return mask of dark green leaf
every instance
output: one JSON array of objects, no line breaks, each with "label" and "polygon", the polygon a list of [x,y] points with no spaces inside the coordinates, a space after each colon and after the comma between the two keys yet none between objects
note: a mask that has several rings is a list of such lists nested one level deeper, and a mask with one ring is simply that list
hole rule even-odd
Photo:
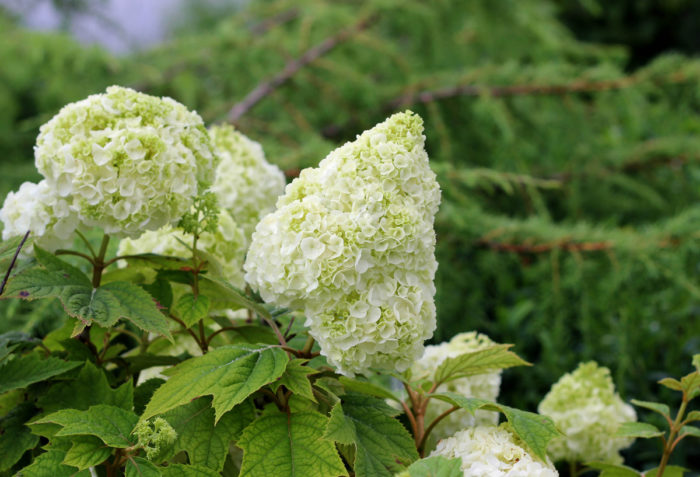
[{"label": "dark green leaf", "polygon": [[160,312],[153,298],[139,286],[128,282],[111,282],[100,288],[109,292],[117,299],[121,306],[121,310],[122,317],[132,322],[139,328],[145,331],[153,332],[167,337],[171,339],[167,320],[164,315]]},{"label": "dark green leaf", "polygon": [[141,419],[147,419],[155,415],[164,413],[197,397],[205,395],[213,395],[213,406],[216,412],[216,422],[224,414],[263,386],[274,381],[282,375],[289,359],[283,350],[275,346],[258,347],[247,345],[232,345],[214,349],[205,355],[188,360],[172,368],[170,379],[155,392]]},{"label": "dark green leaf", "polygon": [[211,300],[206,296],[201,294],[196,298],[192,292],[181,296],[173,307],[172,312],[181,319],[189,327],[197,323],[198,321],[207,317],[211,306]]},{"label": "dark green leaf", "polygon": [[91,477],[90,471],[85,470],[80,472],[77,468],[66,465],[62,463],[66,454],[64,451],[56,450],[50,450],[47,452],[43,453],[34,459],[33,463],[18,472],[17,477]]},{"label": "dark green leaf", "polygon": [[129,456],[126,466],[125,473],[125,477],[160,477],[161,475],[160,469],[144,458]]},{"label": "dark green leaf", "polygon": [[191,261],[182,258],[163,256],[151,253],[146,253],[142,254],[138,254],[122,259],[131,265],[140,266],[145,266],[157,269],[174,270],[180,270],[191,267]]},{"label": "dark green leaf", "polygon": [[157,388],[161,386],[166,381],[161,378],[150,378],[137,386],[134,391],[134,412],[138,415],[142,414],[148,402]]},{"label": "dark green leaf", "polygon": [[232,410],[224,414],[219,421],[215,424],[214,410],[211,406],[211,398],[203,397],[169,411],[163,416],[177,433],[177,439],[170,448],[162,454],[164,461],[181,451],[187,452],[190,463],[200,465],[206,468],[221,472],[229,449],[229,444],[239,438],[241,433],[255,418],[255,409],[250,403],[246,401],[237,406]]},{"label": "dark green leaf", "polygon": [[287,363],[286,369],[283,375],[274,383],[273,390],[276,390],[281,385],[286,386],[289,390],[314,402],[316,402],[308,376],[319,373],[318,371],[308,366],[303,365],[308,361],[300,359],[293,359]]},{"label": "dark green leaf", "polygon": [[623,437],[646,438],[651,438],[663,436],[664,432],[659,430],[658,428],[651,424],[640,422],[624,422],[619,428],[616,435]]},{"label": "dark green leaf", "polygon": [[321,437],[329,420],[324,415],[314,412],[306,412],[286,414],[270,411],[259,418],[246,428],[238,443],[244,452],[242,467],[240,477],[278,476],[293,477],[328,476],[344,476],[348,475],[333,443]]},{"label": "dark green leaf", "polygon": [[382,400],[359,394],[350,394],[343,396],[342,402],[333,407],[326,431],[325,437],[346,445],[355,444],[355,458],[353,468],[357,477],[391,476],[404,468],[419,457],[412,437],[399,421],[393,418],[398,412],[389,406]]},{"label": "dark green leaf", "polygon": [[611,464],[602,462],[589,462],[585,464],[585,465],[593,469],[600,470],[602,471],[598,477],[638,477],[641,475],[637,471],[632,468],[626,466],[620,465]]},{"label": "dark green leaf", "polygon": [[390,399],[396,402],[402,402],[394,393],[383,387],[365,380],[354,379],[342,376],[339,379],[345,390],[357,392],[385,399]]},{"label": "dark green leaf", "polygon": [[34,383],[46,380],[53,377],[80,366],[82,363],[78,361],[64,361],[52,356],[42,360],[37,354],[32,353],[24,356],[18,356],[13,359],[3,361],[0,365],[0,394],[15,389],[24,388]]},{"label": "dark green leaf", "polygon": [[164,309],[168,309],[172,306],[173,300],[173,292],[171,284],[165,280],[157,278],[152,284],[141,285],[157,302],[157,306],[163,307]]},{"label": "dark green leaf", "polygon": [[465,377],[481,374],[490,373],[498,370],[516,366],[531,365],[509,350],[511,345],[504,345],[493,346],[445,360],[437,369],[435,375],[435,382],[442,383]]},{"label": "dark green leaf", "polygon": [[160,468],[162,477],[219,477],[220,473],[203,466],[194,465],[170,464],[166,467]]},{"label": "dark green leaf", "polygon": [[34,424],[53,423],[63,427],[56,435],[59,436],[90,435],[98,437],[107,445],[118,448],[125,448],[134,445],[135,441],[130,435],[138,420],[138,416],[128,411],[114,406],[104,405],[95,405],[84,411],[70,409],[58,411],[35,421]]},{"label": "dark green leaf", "polygon": [[6,416],[0,418],[0,472],[8,470],[19,461],[22,456],[26,451],[35,447],[39,441],[39,437],[31,432],[31,430],[24,424],[35,415],[36,410],[32,404],[24,402],[13,408]]},{"label": "dark green leaf", "polygon": [[464,475],[461,469],[462,462],[460,458],[455,458],[449,459],[442,456],[434,456],[419,460],[413,463],[407,470],[409,477],[461,477]]}]

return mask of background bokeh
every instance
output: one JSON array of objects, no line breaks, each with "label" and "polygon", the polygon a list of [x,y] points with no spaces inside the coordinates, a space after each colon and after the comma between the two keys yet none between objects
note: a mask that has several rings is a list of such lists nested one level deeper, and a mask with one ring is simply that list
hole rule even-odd
[{"label": "background bokeh", "polygon": [[[26,180],[36,180],[32,149],[39,127],[65,104],[118,83],[152,94],[171,96],[201,114],[208,123],[230,120],[249,137],[263,144],[268,158],[294,177],[300,168],[316,165],[330,150],[397,110],[410,108],[425,117],[429,156],[443,188],[443,203],[437,220],[439,269],[437,278],[439,326],[434,339],[437,343],[465,330],[483,331],[497,341],[515,343],[517,352],[536,365],[532,368],[509,370],[504,375],[501,402],[533,411],[552,383],[580,361],[593,359],[611,368],[619,391],[625,399],[662,400],[676,405],[677,396],[655,384],[658,379],[690,372],[690,357],[700,350],[700,62],[694,57],[700,48],[700,3],[690,0],[431,0],[346,0],[170,1],[150,26],[158,33],[129,31],[107,1],[37,0],[34,8],[50,8],[61,31],[41,32],[29,29],[32,4],[6,0],[0,13],[0,198]],[[53,328],[61,311],[56,305],[0,302],[0,332],[21,329],[42,336]],[[659,454],[655,442],[638,442],[628,454],[628,464],[640,468],[654,466]],[[700,469],[700,448],[681,444],[674,457],[677,464]],[[262,85],[260,101],[240,107],[247,95]],[[76,35],[85,21],[97,26],[93,37]],[[102,40],[111,50],[91,44]]]}]

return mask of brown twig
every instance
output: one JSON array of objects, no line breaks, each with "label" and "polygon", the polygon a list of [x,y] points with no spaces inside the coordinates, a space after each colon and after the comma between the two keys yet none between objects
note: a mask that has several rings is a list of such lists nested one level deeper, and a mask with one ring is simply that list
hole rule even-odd
[{"label": "brown twig", "polygon": [[3,293],[10,276],[11,272],[15,265],[20,252],[25,243],[29,236],[30,232],[31,231],[27,231],[22,240],[18,246],[15,252],[12,260],[4,277],[1,285],[0,286],[0,296]]},{"label": "brown twig", "polygon": [[228,121],[234,123],[250,110],[259,102],[289,80],[300,70],[317,59],[326,54],[342,43],[349,39],[358,32],[363,30],[369,26],[371,17],[365,17],[349,28],[345,29],[334,35],[327,38],[318,44],[308,50],[298,58],[293,60],[286,64],[282,71],[268,80],[264,81],[257,86],[242,100],[234,105],[231,109],[228,115]]}]

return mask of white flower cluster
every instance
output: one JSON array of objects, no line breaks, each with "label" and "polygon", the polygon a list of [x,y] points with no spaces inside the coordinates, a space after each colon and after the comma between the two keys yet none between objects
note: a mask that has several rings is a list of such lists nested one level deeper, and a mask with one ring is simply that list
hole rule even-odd
[{"label": "white flower cluster", "polygon": [[440,200],[440,189],[428,164],[421,117],[409,112],[395,115],[330,153],[317,168],[304,170],[286,189],[286,193],[277,201],[277,210],[263,218],[256,228],[245,266],[247,282],[260,292],[264,300],[278,305],[304,310],[311,333],[330,363],[346,374],[361,373],[373,367],[404,370],[423,353],[423,340],[431,336],[436,324],[433,280],[437,265],[434,255],[435,235],[433,224]]},{"label": "white flower cluster", "polygon": [[[216,259],[222,269],[217,272],[220,276],[237,287],[241,288],[245,286],[242,267],[246,248],[246,240],[242,230],[225,210],[220,210],[218,217],[217,229],[215,233],[205,232],[201,234],[197,244],[197,249]],[[146,232],[137,239],[124,239],[120,241],[118,255],[128,255],[148,253],[184,258],[192,258],[192,252],[185,244],[191,245],[194,237],[186,234],[180,229],[176,229],[170,226],[166,226],[158,230]]]},{"label": "white flower cluster", "polygon": [[217,153],[221,160],[217,168],[215,182],[210,190],[216,194],[220,206],[228,211],[243,229],[249,240],[256,226],[262,217],[273,210],[277,199],[285,190],[285,178],[283,173],[278,167],[267,162],[261,145],[242,134],[229,125],[211,126],[209,133]]},{"label": "white flower cluster", "polygon": [[[423,357],[411,366],[411,375],[413,379],[433,378],[438,367],[447,359],[487,348],[496,344],[488,336],[474,332],[456,334],[450,341],[435,345],[427,346]],[[499,393],[501,381],[501,370],[495,372],[460,378],[441,385],[437,388],[438,392],[454,392],[465,396],[495,401]],[[480,410],[473,415],[465,410],[459,410],[448,415],[432,430],[431,437],[438,440],[463,429],[477,425],[497,425],[499,416],[497,412]],[[447,403],[433,399],[429,404],[426,415],[427,424],[452,406]]]},{"label": "white flower cluster", "polygon": [[636,413],[631,406],[623,402],[615,390],[609,370],[593,362],[580,364],[574,372],[565,374],[552,388],[539,405],[539,413],[550,417],[565,436],[552,441],[548,449],[549,455],[556,461],[563,460],[573,462],[601,461],[615,464],[623,462],[618,451],[631,445],[634,439],[616,436],[616,432],[622,423],[636,420]]},{"label": "white flower cluster", "polygon": [[461,458],[464,477],[554,477],[559,475],[551,462],[545,463],[533,457],[519,441],[519,439],[503,426],[480,426],[458,432],[450,438],[440,441],[436,450],[430,455],[440,455],[450,458]]},{"label": "white flower cluster", "polygon": [[[40,197],[31,203],[43,210],[29,214],[36,218],[46,213],[58,219],[33,221],[28,224],[36,237],[54,227],[70,224],[86,227],[100,227],[107,233],[122,236],[137,236],[144,230],[154,230],[178,220],[191,206],[193,197],[204,190],[213,180],[217,159],[201,118],[170,98],[157,98],[125,88],[113,86],[104,94],[93,95],[81,101],[69,104],[40,129],[35,150],[35,165],[45,179],[39,187],[42,191]],[[3,209],[6,230],[20,231],[26,224],[12,223],[11,218],[19,215],[14,198]],[[64,230],[55,230],[56,235],[61,236]]]}]

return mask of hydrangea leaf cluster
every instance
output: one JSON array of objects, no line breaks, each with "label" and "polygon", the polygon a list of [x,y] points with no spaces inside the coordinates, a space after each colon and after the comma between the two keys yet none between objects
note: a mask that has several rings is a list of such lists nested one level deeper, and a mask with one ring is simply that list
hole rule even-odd
[{"label": "hydrangea leaf cluster", "polygon": [[574,372],[565,374],[552,388],[539,405],[539,413],[550,417],[565,436],[552,441],[548,450],[550,457],[556,461],[563,460],[573,462],[600,461],[619,465],[622,461],[619,451],[631,445],[634,439],[615,435],[622,423],[636,421],[636,414],[631,405],[625,404],[616,392],[608,368],[598,366],[596,362],[592,362],[581,363]]},{"label": "hydrangea leaf cluster", "polygon": [[[38,219],[29,224],[36,237],[57,227],[56,235],[61,236],[68,223],[87,228],[100,227],[107,233],[119,236],[136,236],[144,230],[154,230],[177,221],[191,206],[193,198],[211,184],[218,161],[201,118],[170,98],[156,98],[127,88],[112,86],[103,94],[96,94],[78,102],[69,104],[41,128],[35,148],[35,165],[45,179],[40,186],[45,191],[32,204],[40,210],[29,215]],[[16,231],[25,225],[11,222],[18,214],[16,201],[11,201],[4,206],[5,229]],[[43,218],[44,214],[56,217],[55,221]]]},{"label": "hydrangea leaf cluster", "polygon": [[437,265],[434,255],[435,235],[433,224],[440,200],[440,190],[434,174],[429,167],[421,118],[410,112],[396,114],[330,153],[316,168],[306,169],[291,183],[277,203],[277,210],[263,218],[256,228],[245,266],[247,282],[269,303],[304,310],[311,335],[319,342],[322,354],[344,374],[360,373],[374,367],[404,370],[423,353],[423,340],[431,336],[436,324],[433,280]]},{"label": "hydrangea leaf cluster", "polygon": [[[435,375],[436,370],[446,359],[487,348],[496,344],[488,336],[474,332],[456,334],[449,342],[427,346],[423,357],[411,366],[411,376],[416,379],[431,378]],[[501,378],[501,369],[495,372],[456,379],[441,385],[437,388],[437,392],[454,392],[464,396],[496,401],[500,390]],[[497,425],[499,417],[498,412],[479,410],[473,415],[465,410],[459,410],[448,415],[433,429],[431,437],[438,439],[451,435],[460,430],[477,425]],[[452,406],[448,403],[433,399],[428,407],[426,415],[426,422],[430,422]]]},{"label": "hydrangea leaf cluster", "polygon": [[[220,276],[238,287],[244,287],[243,271],[242,267],[245,256],[246,241],[242,230],[225,210],[221,210],[219,213],[215,232],[202,232],[197,243],[197,249],[218,260],[221,269],[219,272]],[[148,231],[136,239],[124,239],[120,241],[118,255],[129,255],[145,253],[153,253],[161,255],[185,258],[192,258],[191,245],[194,237],[179,229],[168,225],[156,231]]]},{"label": "hydrangea leaf cluster", "polygon": [[450,437],[439,442],[436,449],[431,455],[439,455],[449,458],[461,458],[464,477],[556,477],[558,473],[551,462],[542,462],[534,457],[513,433],[509,431],[506,425],[499,426],[480,426],[460,431]]},{"label": "hydrangea leaf cluster", "polygon": [[221,160],[216,170],[216,177],[211,190],[217,195],[220,206],[228,211],[240,225],[249,239],[256,225],[262,217],[273,210],[277,199],[285,190],[285,178],[283,172],[278,167],[267,162],[261,145],[247,137],[229,125],[210,126],[209,133],[212,141]]}]

